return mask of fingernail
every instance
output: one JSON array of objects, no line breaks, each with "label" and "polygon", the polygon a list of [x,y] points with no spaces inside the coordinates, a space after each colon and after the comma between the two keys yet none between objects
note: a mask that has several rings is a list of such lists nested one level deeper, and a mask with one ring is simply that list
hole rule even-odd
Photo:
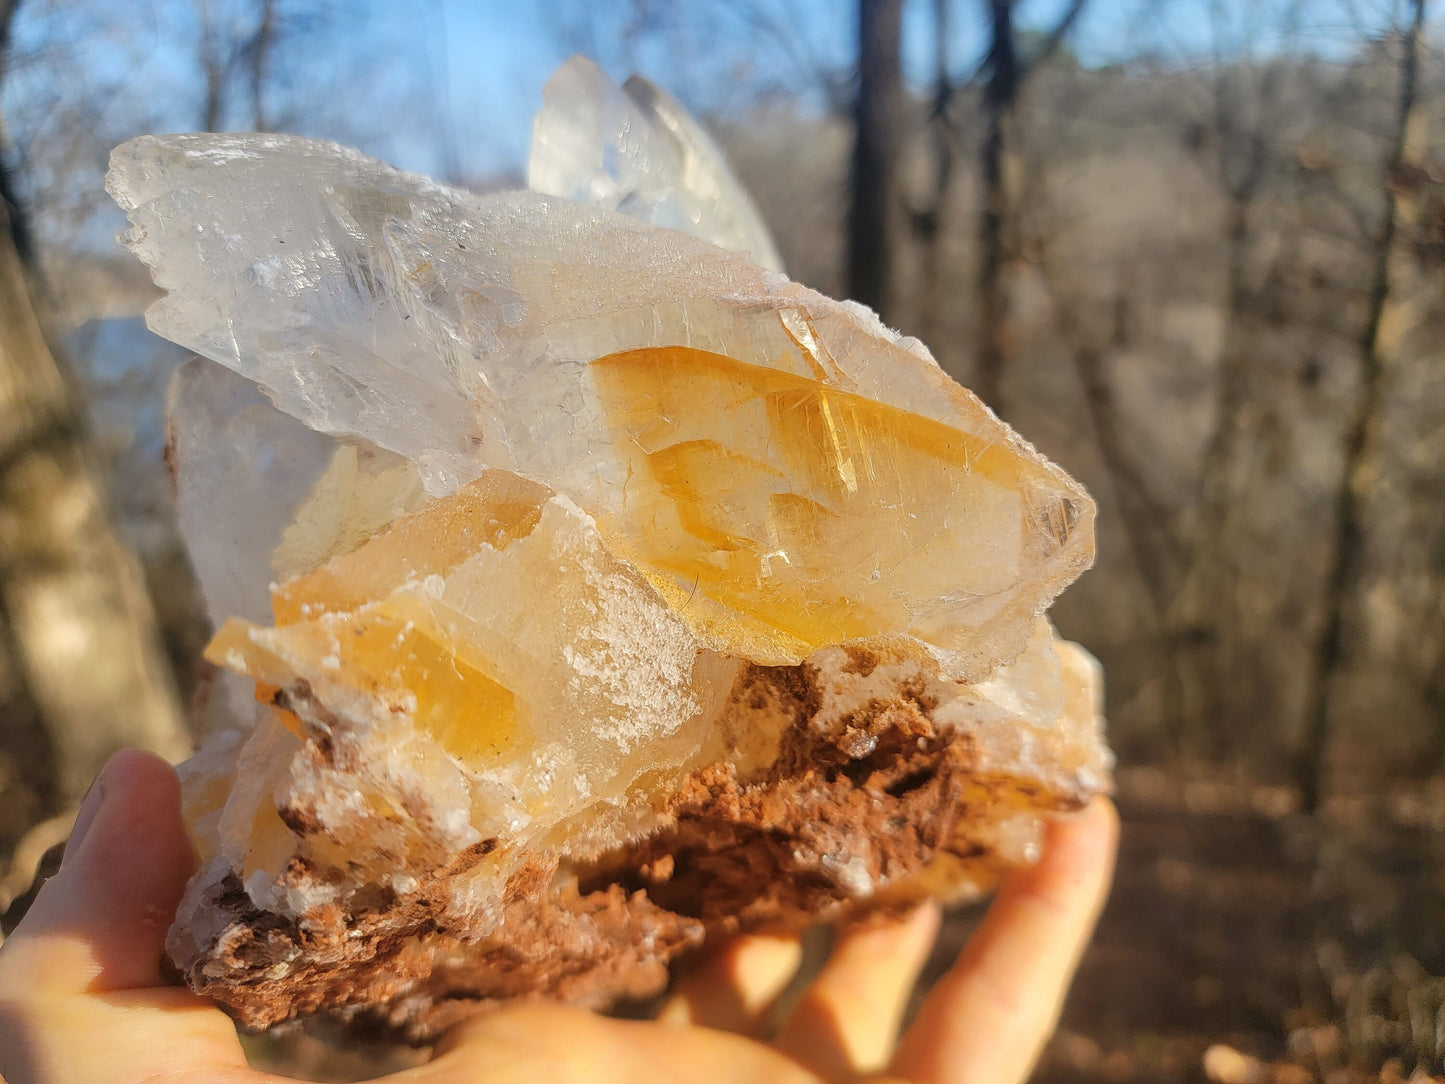
[{"label": "fingernail", "polygon": [[102,772],[91,785],[83,799],[62,857],[62,866],[70,860],[75,851],[79,849],[98,812],[103,804],[105,791]]}]

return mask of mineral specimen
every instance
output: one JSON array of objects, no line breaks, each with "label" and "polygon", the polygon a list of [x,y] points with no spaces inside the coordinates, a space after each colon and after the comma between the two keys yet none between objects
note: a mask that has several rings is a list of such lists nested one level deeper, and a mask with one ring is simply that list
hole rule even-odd
[{"label": "mineral specimen", "polygon": [[765,230],[711,144],[676,105],[642,83],[620,90],[577,60],[555,77],[536,127],[532,182],[606,207],[526,191],[480,197],[442,187],[329,144],[275,135],[142,137],[115,150],[108,187],[133,222],[125,239],[169,294],[148,313],[152,328],[199,353],[172,388],[172,442],[182,522],[218,628],[206,656],[222,670],[203,709],[214,733],[184,769],[186,817],[202,860],[170,935],[170,954],[189,982],[255,1028],[316,1014],[427,1041],[459,1017],[506,998],[541,995],[595,1005],[659,991],[675,954],[735,930],[781,928],[986,890],[1002,868],[1031,860],[1043,813],[1076,808],[1109,785],[1095,662],[1055,636],[1042,612],[1092,558],[1093,505],[1085,492],[943,374],[920,343],[896,336],[863,307],[832,301],[673,225],[776,262]]}]

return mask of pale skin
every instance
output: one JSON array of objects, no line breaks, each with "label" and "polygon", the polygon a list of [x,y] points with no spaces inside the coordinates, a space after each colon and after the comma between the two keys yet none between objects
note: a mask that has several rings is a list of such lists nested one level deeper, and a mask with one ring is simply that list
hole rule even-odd
[{"label": "pale skin", "polygon": [[[1017,1084],[1025,1080],[1056,1022],[1063,998],[1109,889],[1117,842],[1117,817],[1103,798],[1081,813],[1050,825],[1041,862],[1006,879],[980,928],[904,1034],[897,1034],[904,1006],[937,932],[940,912],[930,904],[900,921],[841,934],[830,958],[770,1042],[758,1037],[771,1004],[795,973],[801,950],[794,939],[753,936],[733,940],[682,983],[654,1022],[619,1021],[552,1005],[524,1005],[477,1016],[446,1035],[429,1064],[384,1078],[394,1084],[505,1084],[516,1082],[780,1082],[909,1081],[915,1084]],[[46,884],[26,919],[0,949],[0,1078],[11,1084],[287,1084],[291,1079],[249,1069],[231,1020],[208,1002],[161,980],[164,935],[195,860],[181,825],[177,779],[168,764],[147,754],[123,751],[109,762],[82,809],[60,872]]]}]

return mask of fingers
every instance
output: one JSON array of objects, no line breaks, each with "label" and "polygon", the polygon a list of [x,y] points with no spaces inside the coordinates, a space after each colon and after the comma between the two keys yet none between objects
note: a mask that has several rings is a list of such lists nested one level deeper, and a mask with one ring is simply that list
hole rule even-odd
[{"label": "fingers", "polygon": [[907,1001],[936,936],[941,915],[937,904],[924,904],[902,921],[862,926],[841,934],[825,967],[803,995],[778,1036],[775,1046],[827,1080],[880,1070],[889,1060]]},{"label": "fingers", "polygon": [[111,1082],[143,1078],[160,1065],[216,1069],[209,1079],[222,1080],[224,1070],[245,1064],[230,1020],[186,991],[162,988],[160,969],[165,936],[194,860],[181,823],[178,780],[168,764],[149,754],[125,750],[111,759],[82,806],[61,869],[42,889],[28,915],[0,950],[0,1075],[11,1084]]},{"label": "fingers", "polygon": [[439,1056],[428,1065],[391,1078],[400,1084],[471,1084],[484,1079],[490,1084],[531,1084],[542,1079],[552,1084],[635,1084],[640,1081],[687,1081],[691,1084],[734,1084],[739,1081],[765,1081],[771,1084],[820,1084],[818,1079],[786,1057],[760,1043],[710,1028],[687,1026],[660,1027],[652,1023],[611,1020],[577,1009],[537,1002],[481,1015],[457,1025],[438,1048]]},{"label": "fingers", "polygon": [[795,936],[744,935],[734,938],[704,960],[697,969],[681,981],[657,1017],[660,1022],[671,1024],[691,1024],[753,1036],[761,1034],[768,1010],[795,975],[802,957],[801,941]]},{"label": "fingers", "polygon": [[1050,824],[1039,864],[1008,876],[984,921],[953,968],[933,990],[899,1048],[890,1071],[918,1084],[988,1081],[992,1084],[1016,1084],[1026,1079],[1045,1041],[1054,1029],[1065,993],[1108,893],[1118,838],[1117,814],[1107,799],[1098,799],[1082,813]]},{"label": "fingers", "polygon": [[195,860],[179,818],[179,782],[169,764],[152,755],[128,749],[110,760],[81,807],[60,872],[46,883],[28,915],[0,952],[0,969],[37,992],[60,993],[133,989],[159,985],[165,934]]}]

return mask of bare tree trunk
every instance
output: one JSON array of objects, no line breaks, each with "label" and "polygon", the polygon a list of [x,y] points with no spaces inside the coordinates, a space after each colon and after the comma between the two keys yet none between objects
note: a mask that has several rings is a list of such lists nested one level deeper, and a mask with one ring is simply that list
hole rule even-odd
[{"label": "bare tree trunk", "polygon": [[1004,233],[1007,194],[1004,181],[1005,123],[1017,94],[1018,71],[1012,20],[1013,0],[988,0],[991,44],[987,63],[988,75],[983,92],[984,136],[980,152],[982,199],[979,238],[978,305],[979,328],[976,390],[980,397],[995,410],[1001,410],[1001,386],[1005,355],[1004,337],[1007,312],[1007,294],[1003,276],[1005,262]]},{"label": "bare tree trunk", "polygon": [[1230,480],[1238,446],[1244,430],[1249,399],[1249,357],[1239,325],[1250,294],[1247,273],[1248,215],[1254,195],[1254,182],[1230,194],[1227,213],[1226,240],[1228,257],[1225,308],[1225,336],[1219,364],[1213,426],[1205,446],[1200,475],[1200,502],[1197,531],[1201,560],[1213,560],[1236,492]]},{"label": "bare tree trunk", "polygon": [[269,130],[269,120],[265,107],[265,97],[264,93],[270,57],[270,50],[275,38],[275,0],[260,0],[257,26],[245,48],[249,71],[249,88],[252,110],[252,126],[255,131],[264,132]]},{"label": "bare tree trunk", "polygon": [[12,29],[15,15],[18,11],[20,0],[0,0],[0,75],[3,75],[3,63],[8,60]]},{"label": "bare tree trunk", "polygon": [[[1425,616],[1418,633],[1417,642],[1423,646],[1430,660],[1423,676],[1423,700],[1428,718],[1433,719],[1433,726],[1415,765],[1415,770],[1427,776],[1440,774],[1445,763],[1445,508],[1435,501],[1431,535],[1435,538],[1427,571],[1432,590],[1424,609]],[[1429,502],[1432,495],[1424,494],[1421,499]]]},{"label": "bare tree trunk", "polygon": [[149,748],[174,759],[188,753],[189,742],[156,631],[153,613],[139,566],[111,532],[100,487],[86,458],[78,412],[70,390],[45,339],[30,294],[28,277],[6,229],[0,232],[0,603],[9,625],[23,679],[42,716],[56,760],[62,799],[77,800],[111,751],[125,745]]},{"label": "bare tree trunk", "polygon": [[[1194,736],[1222,736],[1221,722],[1228,713],[1228,657],[1237,646],[1238,569],[1230,563],[1228,536],[1231,514],[1240,496],[1239,451],[1249,427],[1252,401],[1249,331],[1245,321],[1252,294],[1250,270],[1250,214],[1267,172],[1271,136],[1267,116],[1257,116],[1250,127],[1243,126],[1247,111],[1230,89],[1228,64],[1220,47],[1216,28],[1214,105],[1220,182],[1225,194],[1226,272],[1222,343],[1219,359],[1212,426],[1202,455],[1197,505],[1183,574],[1166,635],[1180,692],[1179,717],[1167,721],[1185,744]],[[1267,106],[1275,92],[1282,66],[1272,62],[1265,70],[1257,89],[1258,101]]]},{"label": "bare tree trunk", "polygon": [[887,294],[892,263],[892,250],[889,228],[895,198],[897,165],[900,147],[904,102],[901,69],[901,0],[859,0],[859,74],[855,113],[855,137],[852,164],[852,194],[848,226],[848,291],[852,298],[875,309],[886,322],[889,318]]},{"label": "bare tree trunk", "polygon": [[1108,352],[1128,346],[1128,301],[1122,293],[1115,299],[1108,339],[1091,331],[1083,315],[1099,305],[1071,292],[1051,255],[1050,237],[1039,237],[1039,268],[1053,305],[1058,340],[1069,353],[1079,379],[1085,409],[1117,503],[1119,517],[1134,565],[1148,600],[1158,669],[1163,681],[1164,718],[1173,719],[1180,715],[1183,692],[1167,636],[1171,607],[1178,586],[1180,547],[1173,533],[1168,512],[1151,491],[1151,487],[1122,437],[1124,429],[1106,366]]},{"label": "bare tree trunk", "polygon": [[[12,243],[22,259],[28,261],[33,257],[33,248],[26,221],[21,211],[19,194],[16,190],[14,173],[7,167],[13,158],[8,134],[0,114],[0,211],[5,214]],[[5,85],[14,20],[20,5],[20,0],[0,0],[0,89]]]},{"label": "bare tree trunk", "polygon": [[201,119],[201,130],[208,132],[219,131],[223,119],[226,76],[226,65],[220,50],[219,34],[213,20],[208,0],[197,0],[197,12],[200,24],[200,38],[198,55],[205,83]]},{"label": "bare tree trunk", "polygon": [[[1248,355],[1241,324],[1251,293],[1248,271],[1249,215],[1268,166],[1269,133],[1266,120],[1261,116],[1248,131],[1239,130],[1245,107],[1231,100],[1227,83],[1228,75],[1223,58],[1218,58],[1214,102],[1219,143],[1219,177],[1227,195],[1225,228],[1227,257],[1225,311],[1225,334],[1220,358],[1213,426],[1207,441],[1201,468],[1200,507],[1196,532],[1196,560],[1214,560],[1235,495],[1230,476],[1246,421],[1246,409],[1250,400]],[[1259,87],[1260,102],[1268,102],[1277,87],[1280,65],[1274,63],[1266,70]]]},{"label": "bare tree trunk", "polygon": [[1322,624],[1306,686],[1303,738],[1296,769],[1305,809],[1316,811],[1322,797],[1329,741],[1330,695],[1344,656],[1346,611],[1361,571],[1365,538],[1364,512],[1387,375],[1396,360],[1403,329],[1411,323],[1417,302],[1405,285],[1415,267],[1408,230],[1419,219],[1419,201],[1407,178],[1426,148],[1425,116],[1417,107],[1420,51],[1426,0],[1413,0],[1411,22],[1403,38],[1398,102],[1391,150],[1384,169],[1385,211],[1379,234],[1368,319],[1361,341],[1360,383],[1344,440],[1344,462],[1335,499],[1335,540],[1324,584]]},{"label": "bare tree trunk", "polygon": [[1440,544],[1441,555],[1430,570],[1435,597],[1428,605],[1428,618],[1421,624],[1420,637],[1427,650],[1433,651],[1433,664],[1427,666],[1422,683],[1422,698],[1427,718],[1432,719],[1433,725],[1413,766],[1415,771],[1428,777],[1440,774],[1445,763],[1445,539]]},{"label": "bare tree trunk", "polygon": [[1081,331],[1077,318],[1060,307],[1060,337],[1070,350],[1083,393],[1083,398],[1101,455],[1116,490],[1121,518],[1141,580],[1153,606],[1158,631],[1162,631],[1176,584],[1175,549],[1168,535],[1169,515],[1152,494],[1134,459],[1125,448],[1114,393],[1105,370],[1106,352]]},{"label": "bare tree trunk", "polygon": [[1019,59],[1013,20],[1014,0],[986,0],[989,26],[989,49],[983,93],[984,135],[980,150],[982,205],[979,224],[978,317],[978,355],[974,390],[994,410],[1002,412],[1002,382],[1007,361],[1008,285],[1005,274],[1009,258],[1006,227],[1011,211],[1006,181],[1007,125],[1022,87],[1032,73],[1058,49],[1082,12],[1086,0],[1073,0],[1046,35],[1038,53],[1026,63]]},{"label": "bare tree trunk", "polygon": [[1167,513],[1149,493],[1148,487],[1120,439],[1120,427],[1112,389],[1104,369],[1105,354],[1089,342],[1076,342],[1070,346],[1098,449],[1111,478],[1125,537],[1151,606],[1158,671],[1162,679],[1163,717],[1171,720],[1182,714],[1185,692],[1169,638],[1170,605],[1177,580],[1170,561],[1171,545]]},{"label": "bare tree trunk", "polygon": [[924,341],[931,344],[946,369],[949,361],[943,353],[947,325],[944,313],[951,297],[944,283],[945,266],[941,243],[946,233],[945,213],[955,163],[954,136],[948,114],[953,92],[950,78],[948,49],[950,0],[934,0],[935,70],[929,121],[933,162],[932,190],[927,204],[913,214],[914,233],[922,247],[923,276],[920,336]]},{"label": "bare tree trunk", "polygon": [[1217,727],[1226,710],[1226,639],[1235,632],[1237,570],[1231,565],[1227,542],[1230,513],[1239,494],[1235,479],[1239,447],[1246,428],[1250,400],[1250,356],[1241,324],[1249,293],[1247,273],[1248,213],[1253,197],[1253,183],[1230,194],[1226,232],[1228,261],[1223,340],[1215,395],[1214,422],[1201,461],[1199,495],[1184,576],[1164,635],[1170,649],[1176,684],[1181,688],[1177,716],[1167,721],[1184,741]]}]

